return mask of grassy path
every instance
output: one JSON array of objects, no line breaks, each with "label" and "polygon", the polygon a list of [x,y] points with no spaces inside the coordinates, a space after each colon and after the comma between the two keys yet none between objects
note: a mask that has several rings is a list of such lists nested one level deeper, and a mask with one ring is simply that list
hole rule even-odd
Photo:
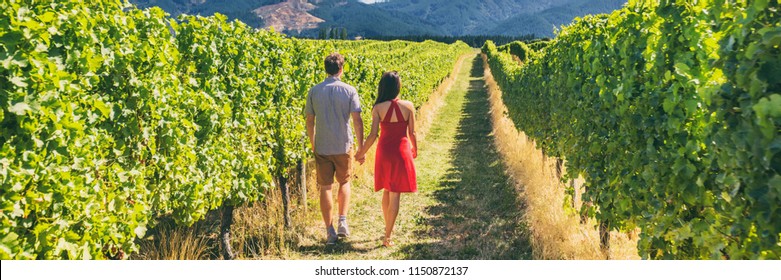
[{"label": "grassy path", "polygon": [[307,222],[299,236],[298,246],[281,257],[288,259],[524,259],[531,258],[527,229],[522,220],[522,207],[512,181],[505,173],[505,167],[493,143],[487,95],[484,87],[482,63],[479,56],[464,61],[450,90],[444,97],[444,105],[439,110],[425,138],[419,144],[419,156],[416,160],[419,189],[418,194],[402,194],[401,207],[394,232],[395,248],[381,248],[384,225],[380,208],[381,193],[374,193],[370,168],[364,168],[353,182],[351,208],[349,215],[352,236],[332,246],[324,246],[324,231],[316,200],[310,200]]}]

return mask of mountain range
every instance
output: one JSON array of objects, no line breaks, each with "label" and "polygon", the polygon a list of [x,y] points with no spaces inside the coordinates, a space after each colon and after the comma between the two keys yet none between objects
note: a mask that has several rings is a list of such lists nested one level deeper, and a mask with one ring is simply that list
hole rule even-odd
[{"label": "mountain range", "polygon": [[158,6],[174,16],[181,14],[191,14],[210,15],[218,12],[234,19],[238,19],[254,27],[272,27],[276,30],[293,35],[315,37],[322,28],[345,28],[350,37],[399,36],[422,35],[451,36],[474,35],[502,35],[515,36],[533,34],[539,37],[553,37],[554,28],[569,23],[576,17],[588,14],[607,13],[620,8],[628,1],[624,0],[383,0],[363,1],[376,3],[368,4],[355,0],[154,0],[129,0],[141,8]]}]

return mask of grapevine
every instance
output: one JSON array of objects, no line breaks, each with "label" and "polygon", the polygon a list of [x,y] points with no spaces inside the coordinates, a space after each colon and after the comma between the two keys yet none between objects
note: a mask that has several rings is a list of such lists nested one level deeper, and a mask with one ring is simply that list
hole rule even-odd
[{"label": "grapevine", "polygon": [[546,154],[565,158],[570,178],[582,175],[586,180],[583,211],[613,229],[628,231],[640,227],[639,252],[644,259],[781,259],[781,42],[781,8],[778,1],[632,1],[623,8],[608,15],[585,16],[566,27],[541,51],[540,57],[521,67],[489,41],[483,48],[489,59],[491,69],[504,93],[504,101],[515,124],[542,147]]}]

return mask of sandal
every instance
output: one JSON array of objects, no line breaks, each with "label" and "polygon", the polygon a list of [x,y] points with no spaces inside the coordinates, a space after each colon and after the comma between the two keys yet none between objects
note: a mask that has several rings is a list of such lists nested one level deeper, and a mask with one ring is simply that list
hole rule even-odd
[{"label": "sandal", "polygon": [[383,242],[383,247],[392,247],[396,244],[388,238],[386,238]]}]

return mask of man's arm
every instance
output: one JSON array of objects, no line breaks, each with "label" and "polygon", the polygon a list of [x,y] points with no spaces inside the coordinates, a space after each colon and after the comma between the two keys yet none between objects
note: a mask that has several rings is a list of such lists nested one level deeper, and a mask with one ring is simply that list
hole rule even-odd
[{"label": "man's arm", "polygon": [[357,151],[358,151],[362,150],[364,142],[364,126],[363,121],[361,117],[361,113],[359,112],[352,112],[351,115],[353,122],[354,129],[356,134],[358,147],[357,146]]},{"label": "man's arm", "polygon": [[[359,97],[357,91],[353,88],[351,88],[353,92],[352,91],[351,98],[351,115],[353,122],[354,130],[356,134],[357,138],[357,151],[361,151],[363,147],[364,143],[364,128],[363,121],[361,117],[361,106]],[[364,158],[355,157],[361,163],[363,164]]]},{"label": "man's arm", "polygon": [[309,139],[310,144],[313,152],[315,152],[315,145],[314,141],[315,137],[315,113],[311,98],[312,96],[312,92],[311,88],[307,95],[305,106],[306,124],[307,136]]},{"label": "man's arm", "polygon": [[314,139],[315,135],[315,115],[313,115],[307,114],[306,119],[306,126],[307,134],[313,153],[315,150],[315,143]]}]

